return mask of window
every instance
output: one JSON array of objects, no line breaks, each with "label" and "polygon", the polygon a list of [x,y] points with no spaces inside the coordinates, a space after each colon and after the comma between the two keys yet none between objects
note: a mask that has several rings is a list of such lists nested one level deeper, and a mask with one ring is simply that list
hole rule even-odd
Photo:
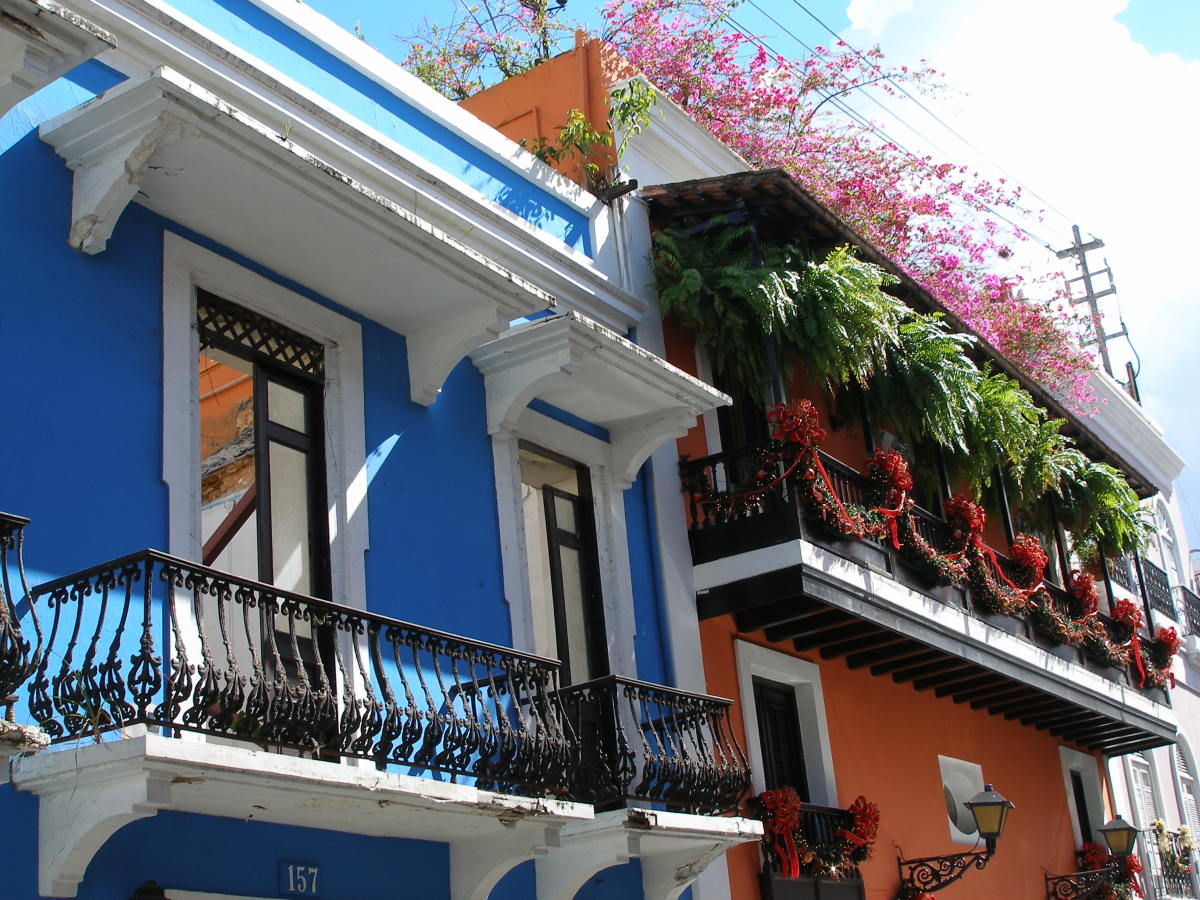
[{"label": "window", "polygon": [[765,789],[772,790],[784,787],[793,787],[805,803],[810,799],[804,760],[803,738],[794,688],[759,677],[753,678],[755,709],[758,722],[758,733],[763,761],[763,780]]},{"label": "window", "polygon": [[1139,828],[1147,828],[1155,821],[1162,818],[1157,796],[1153,763],[1148,753],[1140,752],[1129,757],[1130,788]]},{"label": "window", "polygon": [[805,660],[738,640],[735,644],[740,697],[754,792],[758,793],[773,786],[793,786],[806,802],[827,806],[837,806],[837,793],[829,744],[819,667]]},{"label": "window", "polygon": [[1200,835],[1200,806],[1198,800],[1196,780],[1186,754],[1181,744],[1177,744],[1174,750],[1175,763],[1180,795],[1182,818],[1194,835]]},{"label": "window", "polygon": [[1096,830],[1104,821],[1104,796],[1098,764],[1094,756],[1060,745],[1059,752],[1064,778],[1066,797],[1076,846],[1081,847],[1084,842],[1100,840],[1100,835]]},{"label": "window", "polygon": [[1148,557],[1165,572],[1172,586],[1183,583],[1182,570],[1179,560],[1173,526],[1166,506],[1160,503],[1154,506],[1154,524],[1152,544],[1148,549]]},{"label": "window", "polygon": [[[305,595],[329,598],[328,538],[322,509],[326,490],[323,456],[322,402],[325,348],[319,343],[199,288],[197,292],[197,325],[200,337],[197,364],[200,431],[201,562],[220,570]],[[290,676],[297,676],[296,666],[316,667],[319,655],[332,656],[332,634],[315,635],[310,624],[285,616],[276,616],[273,644]]]},{"label": "window", "polygon": [[519,446],[521,497],[535,646],[562,661],[564,683],[579,683],[607,674],[608,667],[603,605],[600,592],[590,477],[587,467],[523,442]]},{"label": "window", "polygon": [[[164,237],[163,314],[163,476],[169,490],[169,552],[188,559],[209,561],[225,570],[361,608],[366,608],[364,558],[368,536],[362,374],[361,327],[355,322],[168,231]],[[244,500],[240,515],[230,518],[234,505]],[[202,466],[201,440],[209,442]],[[234,456],[238,464],[231,467],[221,461]],[[219,423],[238,435],[221,434]],[[245,500],[252,484],[254,500]],[[201,361],[202,342],[208,361]]]}]

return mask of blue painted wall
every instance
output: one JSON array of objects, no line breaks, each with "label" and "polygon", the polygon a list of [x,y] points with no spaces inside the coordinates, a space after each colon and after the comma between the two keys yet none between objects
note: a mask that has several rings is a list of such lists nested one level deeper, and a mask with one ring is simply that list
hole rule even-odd
[{"label": "blue painted wall", "polygon": [[321,95],[324,100],[380,132],[570,246],[591,256],[590,224],[588,218],[566,202],[532,182],[426,114],[246,0],[173,0],[172,6],[236,46]]}]

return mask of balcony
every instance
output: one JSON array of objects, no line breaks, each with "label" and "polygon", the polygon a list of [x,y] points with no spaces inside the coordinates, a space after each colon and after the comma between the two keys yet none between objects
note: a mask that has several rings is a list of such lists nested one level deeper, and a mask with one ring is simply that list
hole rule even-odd
[{"label": "balcony", "polygon": [[[42,729],[53,751],[19,759],[13,767],[13,784],[40,797],[40,887],[46,896],[73,896],[94,853],[118,827],[164,809],[312,827],[316,809],[323,827],[352,833],[442,841],[470,864],[455,867],[454,897],[479,898],[514,864],[557,850],[553,865],[538,864],[548,883],[588,877],[623,856],[641,856],[646,877],[670,878],[685,863],[695,877],[713,850],[758,837],[757,822],[710,815],[734,808],[749,778],[744,758],[729,729],[727,701],[614,677],[562,690],[558,662],[289,592],[147,549],[35,587],[22,605],[0,602],[0,670],[6,690],[22,689],[15,714]],[[10,590],[24,520],[0,516],[0,561]],[[576,852],[581,845],[607,838],[613,854]],[[627,798],[669,808],[660,812],[623,808]],[[598,817],[592,804],[622,806]]]},{"label": "balcony", "polygon": [[793,836],[793,846],[806,846],[814,855],[812,862],[800,862],[799,871],[794,871],[779,850],[786,850],[786,843],[781,847],[768,840],[763,843],[762,897],[766,900],[862,900],[865,896],[864,884],[857,865],[849,862],[835,873],[825,871],[819,860],[828,854],[822,852],[824,848],[838,846],[839,834],[852,831],[854,817],[850,810],[807,804],[803,804],[799,810],[798,825]]},{"label": "balcony", "polygon": [[1182,585],[1177,587],[1179,609],[1182,611],[1187,632],[1192,635],[1200,635],[1200,596],[1187,587]]},{"label": "balcony", "polygon": [[1142,582],[1145,589],[1145,599],[1151,610],[1166,616],[1175,621],[1180,620],[1173,599],[1169,576],[1164,570],[1143,557],[1140,561],[1142,572]]},{"label": "balcony", "polygon": [[1144,864],[1143,885],[1147,900],[1194,900],[1200,895],[1197,891],[1194,851],[1186,848],[1181,833],[1164,830],[1161,834],[1152,827],[1142,831],[1139,837]]},{"label": "balcony", "polygon": [[[818,652],[822,659],[844,658],[850,668],[868,668],[877,675],[1030,725],[1094,750],[1115,753],[1171,742],[1175,729],[1164,692],[1140,688],[1127,667],[1116,667],[1084,641],[1075,646],[1048,636],[1027,616],[991,614],[977,584],[942,578],[904,545],[898,550],[888,535],[846,536],[815,514],[806,498],[815,476],[827,483],[830,508],[871,508],[873,487],[867,477],[818,450],[821,474],[792,466],[767,444],[737,449],[681,464],[701,618],[733,613],[740,632],[762,631],[769,642],[790,641],[798,652]],[[948,544],[951,528],[945,520],[915,507],[906,527],[933,550],[962,550]],[[1016,563],[980,545],[992,581],[1016,580]],[[1047,583],[1044,587],[1060,608],[1071,599],[1060,587]]]},{"label": "balcony", "polygon": [[571,788],[572,796],[603,808],[631,801],[645,801],[696,814],[717,814],[735,810],[750,784],[750,771],[744,754],[733,735],[729,716],[730,700],[681,691],[616,676],[609,676],[563,689],[560,696],[572,732],[579,737],[581,756]]}]

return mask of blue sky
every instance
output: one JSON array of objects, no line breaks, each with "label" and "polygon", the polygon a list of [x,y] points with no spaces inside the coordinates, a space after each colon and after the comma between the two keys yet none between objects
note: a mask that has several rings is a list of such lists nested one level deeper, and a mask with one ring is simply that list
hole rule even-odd
[{"label": "blue sky", "polygon": [[[1120,294],[1105,312],[1110,330],[1127,323],[1135,352],[1123,341],[1113,350],[1119,369],[1127,358],[1139,364],[1144,405],[1182,456],[1200,465],[1200,405],[1196,400],[1195,348],[1200,338],[1200,266],[1174,261],[1178,246],[1196,245],[1200,188],[1194,149],[1200,142],[1200,0],[745,0],[734,15],[740,25],[764,38],[770,50],[800,55],[800,43],[827,43],[831,36],[813,16],[860,48],[878,43],[893,62],[912,64],[924,57],[943,73],[949,89],[926,103],[958,136],[913,105],[882,98],[889,111],[863,98],[863,110],[910,149],[1013,178],[1025,187],[1030,204],[1046,209],[1041,220],[1025,223],[1051,249],[1068,245],[1073,224],[1103,239]],[[428,0],[418,6],[381,0],[305,0],[348,30],[358,22],[368,42],[394,59],[404,54],[396,35],[412,34],[420,19],[412,10],[445,21],[451,0]],[[1183,476],[1182,516],[1193,546],[1200,547],[1200,469],[1192,467]],[[569,0],[570,16],[595,22],[594,1]],[[1028,249],[1046,265],[1054,255],[1032,241]]]}]

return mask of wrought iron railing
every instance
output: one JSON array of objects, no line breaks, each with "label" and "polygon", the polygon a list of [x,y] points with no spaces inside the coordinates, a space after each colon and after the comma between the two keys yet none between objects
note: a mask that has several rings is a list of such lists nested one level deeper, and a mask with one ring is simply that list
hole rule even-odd
[{"label": "wrought iron railing", "polygon": [[19,605],[29,594],[23,563],[23,549],[24,529],[30,520],[0,512],[0,703],[14,693],[37,668],[42,653],[42,635],[35,612],[31,612],[23,627]]},{"label": "wrought iron railing", "polygon": [[1197,896],[1193,886],[1192,872],[1195,862],[1192,852],[1183,848],[1181,835],[1177,832],[1167,831],[1162,835],[1166,850],[1160,847],[1158,831],[1152,827],[1142,831],[1142,841],[1144,852],[1145,879],[1148,887],[1147,896],[1151,900],[1161,900],[1183,898],[1194,900]]},{"label": "wrought iron railing", "polygon": [[1188,633],[1195,634],[1200,634],[1200,596],[1187,587],[1182,585],[1177,588],[1179,595],[1179,607],[1183,610],[1184,620]]},{"label": "wrought iron railing", "polygon": [[189,731],[242,740],[268,748],[293,748],[326,759],[355,757],[418,772],[435,772],[491,789],[532,795],[564,793],[578,753],[559,706],[557,662],[285,591],[152,551],[143,551],[34,588],[33,600],[48,635],[42,657],[27,687],[29,714],[55,741],[101,740],[106,733],[140,723],[172,733]]},{"label": "wrought iron railing", "polygon": [[759,472],[769,471],[774,477],[783,474],[782,462],[771,458],[768,443],[751,445],[693,460],[681,461],[681,476],[688,498],[688,511],[692,530],[701,530],[759,516],[768,509],[780,506],[786,499],[788,492],[788,482],[782,481],[770,490],[758,495],[752,503],[734,504],[717,504],[706,501],[713,496],[735,496],[761,483],[756,478]]},{"label": "wrought iron railing", "polygon": [[1113,888],[1114,884],[1121,880],[1120,870],[1111,866],[1106,868],[1087,870],[1060,876],[1045,875],[1045,879],[1047,900],[1106,900]]},{"label": "wrought iron railing", "polygon": [[609,676],[562,689],[560,697],[570,727],[580,740],[580,759],[572,780],[572,797],[601,806],[616,805],[630,799],[654,802],[691,812],[711,814],[735,809],[749,785],[749,770],[745,756],[732,731],[729,715],[731,701],[615,676]]},{"label": "wrought iron railing", "polygon": [[1116,584],[1133,594],[1140,594],[1136,573],[1131,559],[1127,556],[1116,558],[1106,558],[1105,561],[1110,579]]},{"label": "wrought iron railing", "polygon": [[1143,558],[1141,564],[1145,594],[1144,599],[1152,610],[1167,616],[1173,620],[1178,620],[1171,592],[1169,577],[1165,571],[1153,563]]}]

